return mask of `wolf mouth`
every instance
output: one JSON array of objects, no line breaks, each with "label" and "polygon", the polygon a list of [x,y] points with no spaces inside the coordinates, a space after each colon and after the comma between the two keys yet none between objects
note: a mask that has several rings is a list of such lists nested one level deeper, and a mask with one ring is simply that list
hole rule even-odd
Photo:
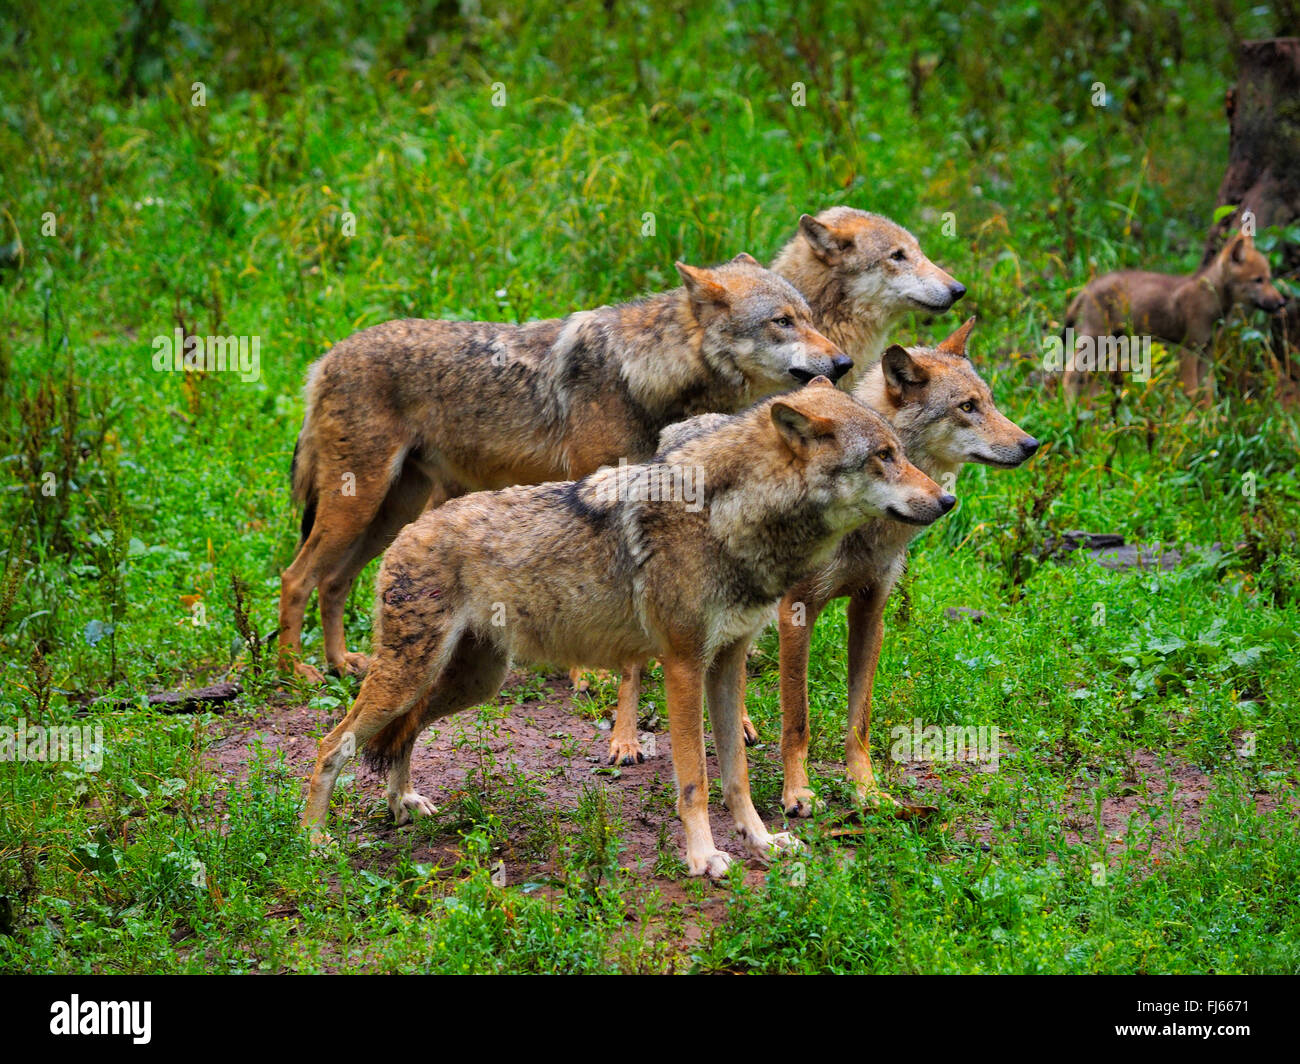
[{"label": "wolf mouth", "polygon": [[930,521],[916,518],[901,511],[891,504],[886,509],[887,514],[893,518],[907,524],[919,526],[925,526],[931,523]]}]

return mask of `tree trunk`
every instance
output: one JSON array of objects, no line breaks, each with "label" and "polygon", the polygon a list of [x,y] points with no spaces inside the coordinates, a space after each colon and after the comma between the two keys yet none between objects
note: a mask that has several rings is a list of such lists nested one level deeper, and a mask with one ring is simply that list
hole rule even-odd
[{"label": "tree trunk", "polygon": [[[1226,235],[1239,227],[1243,210],[1253,211],[1257,233],[1271,226],[1285,227],[1300,218],[1300,38],[1290,37],[1243,42],[1240,48],[1238,82],[1227,92],[1226,109],[1230,127],[1229,164],[1217,196],[1217,205],[1234,205],[1239,208],[1211,228],[1202,263],[1207,264],[1223,245]],[[1300,341],[1300,299],[1289,299],[1285,316],[1275,320],[1275,348],[1281,354],[1283,344],[1294,349]],[[1300,278],[1300,244],[1283,242],[1269,254],[1274,277]]]}]

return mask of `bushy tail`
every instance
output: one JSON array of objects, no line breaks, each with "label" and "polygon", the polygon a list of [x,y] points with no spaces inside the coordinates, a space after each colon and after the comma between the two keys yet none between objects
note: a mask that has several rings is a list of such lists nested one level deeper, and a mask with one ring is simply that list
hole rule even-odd
[{"label": "bushy tail", "polygon": [[293,501],[303,507],[301,530],[301,542],[307,539],[313,527],[317,508],[316,467],[316,451],[311,428],[311,409],[309,405],[303,426],[296,441],[291,466],[291,493]]},{"label": "bushy tail", "polygon": [[407,712],[390,723],[368,741],[362,751],[363,762],[378,775],[385,775],[394,763],[398,762],[413,745],[422,730],[424,722],[424,713],[427,703],[427,695]]}]

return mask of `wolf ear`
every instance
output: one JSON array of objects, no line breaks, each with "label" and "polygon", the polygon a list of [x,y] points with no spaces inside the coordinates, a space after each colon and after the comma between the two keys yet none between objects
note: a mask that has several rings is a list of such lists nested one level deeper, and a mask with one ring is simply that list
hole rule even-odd
[{"label": "wolf ear", "polygon": [[940,344],[936,350],[962,357],[966,357],[966,349],[968,338],[973,328],[976,318],[972,315],[966,322]]},{"label": "wolf ear", "polygon": [[896,344],[890,346],[882,355],[882,370],[885,380],[887,393],[894,402],[901,403],[909,391],[914,391],[922,387],[929,379],[928,373],[914,360],[906,349]]},{"label": "wolf ear", "polygon": [[1232,262],[1239,264],[1244,261],[1245,255],[1253,246],[1253,238],[1247,233],[1239,231],[1227,245],[1227,250]]},{"label": "wolf ear", "polygon": [[687,292],[692,301],[698,304],[719,304],[726,305],[728,301],[728,292],[724,285],[717,282],[708,270],[691,266],[681,262],[676,262],[675,266],[683,281]]},{"label": "wolf ear", "polygon": [[743,263],[756,266],[762,265],[753,256],[745,252],[741,252],[734,257],[731,261],[733,263]]},{"label": "wolf ear", "polygon": [[799,221],[799,230],[808,242],[817,258],[829,265],[833,265],[842,260],[845,251],[851,243],[835,234],[829,227],[807,214],[802,214]]},{"label": "wolf ear", "polygon": [[819,437],[829,434],[832,430],[829,420],[806,414],[787,402],[778,400],[772,405],[770,414],[775,427],[796,457],[806,459],[810,456],[815,440]]}]

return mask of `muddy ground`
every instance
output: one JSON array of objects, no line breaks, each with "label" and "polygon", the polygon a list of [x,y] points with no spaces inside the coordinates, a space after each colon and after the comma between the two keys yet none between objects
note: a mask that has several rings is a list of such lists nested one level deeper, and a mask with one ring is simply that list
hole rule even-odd
[{"label": "muddy ground", "polygon": [[[642,764],[609,769],[604,762],[610,733],[600,719],[605,699],[573,692],[566,676],[513,673],[499,698],[502,706],[517,705],[488,727],[478,726],[476,713],[465,713],[422,735],[412,758],[413,785],[443,811],[455,808],[469,790],[482,791],[477,769],[481,759],[492,763],[496,805],[519,771],[536,781],[543,797],[506,822],[511,842],[502,855],[507,883],[546,882],[555,869],[555,847],[537,846],[537,830],[577,807],[582,792],[596,782],[608,786],[624,823],[619,864],[631,870],[637,886],[655,890],[665,902],[680,902],[706,923],[722,912],[726,889],[701,890],[672,858],[681,853],[682,833],[673,808],[671,748],[665,721],[656,723],[652,755]],[[1195,835],[1214,780],[1198,767],[1180,758],[1139,749],[1130,760],[1121,793],[1102,802],[1101,825],[1107,851],[1118,861],[1134,812],[1152,861],[1173,843],[1170,820],[1160,815],[1152,825],[1144,811],[1156,805],[1169,812],[1165,797],[1170,779],[1176,788],[1172,807],[1184,836]],[[315,761],[318,738],[341,717],[341,709],[328,716],[302,705],[268,705],[256,711],[228,715],[212,726],[212,742],[205,755],[208,769],[230,780],[244,779],[255,744],[283,752],[290,769],[305,781]],[[357,760],[345,773],[355,771],[357,800],[335,805],[330,832],[379,844],[367,850],[367,865],[381,869],[396,858],[397,842],[413,839],[413,860],[447,869],[454,865],[460,842],[453,818],[437,833],[393,825],[383,802],[384,782]],[[944,821],[945,786],[979,787],[980,765],[942,766],[943,780],[926,763],[901,766],[888,784],[893,793],[915,786],[914,799],[938,806],[941,812],[926,823],[929,829],[952,832],[956,844],[988,850],[1006,833],[990,821],[969,818],[950,824]],[[755,799],[769,827],[777,831],[783,819],[779,807],[780,759],[776,735],[749,751],[752,778],[765,781],[768,800]],[[1067,842],[1095,844],[1098,833],[1092,791],[1076,790],[1061,817]],[[842,809],[842,826],[834,829],[848,856],[875,831],[890,829],[871,813],[864,818]],[[716,795],[709,812],[717,845],[739,859],[745,851]],[[745,882],[757,885],[765,875],[761,862],[745,860]],[[1262,792],[1254,796],[1260,810],[1276,806],[1276,797]],[[832,777],[843,771],[834,764],[821,764],[821,772]],[[710,779],[717,780],[717,760],[709,754]]]}]

